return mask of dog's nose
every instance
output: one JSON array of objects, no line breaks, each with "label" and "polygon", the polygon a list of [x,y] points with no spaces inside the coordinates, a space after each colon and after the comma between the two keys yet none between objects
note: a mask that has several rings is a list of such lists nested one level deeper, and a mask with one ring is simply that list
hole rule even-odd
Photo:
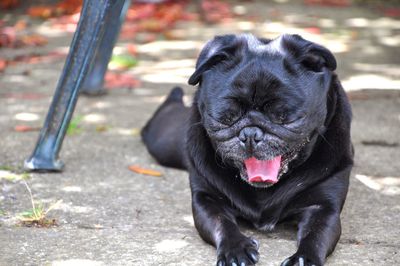
[{"label": "dog's nose", "polygon": [[242,129],[239,134],[239,140],[247,146],[253,146],[253,147],[259,142],[263,140],[263,130],[258,127],[246,127]]}]

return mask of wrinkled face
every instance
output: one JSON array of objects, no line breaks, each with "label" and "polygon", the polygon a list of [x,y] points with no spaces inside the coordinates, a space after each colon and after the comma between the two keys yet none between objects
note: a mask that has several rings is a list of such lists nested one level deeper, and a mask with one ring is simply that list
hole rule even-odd
[{"label": "wrinkled face", "polygon": [[202,117],[202,121],[216,152],[224,162],[239,169],[241,178],[251,185],[258,187],[267,187],[277,183],[280,177],[288,170],[289,164],[308,143],[311,137],[323,126],[327,113],[327,84],[330,80],[325,72],[297,62],[285,54],[282,40],[276,40],[266,43],[262,43],[256,39],[249,40],[249,36],[245,36],[238,46],[237,50],[231,49],[235,53],[231,57],[220,63],[215,64],[202,74],[198,100],[198,106]]}]

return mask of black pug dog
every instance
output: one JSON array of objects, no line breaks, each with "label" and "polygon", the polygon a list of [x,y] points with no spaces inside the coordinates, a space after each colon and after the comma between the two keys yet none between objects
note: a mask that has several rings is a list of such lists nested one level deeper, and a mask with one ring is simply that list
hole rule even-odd
[{"label": "black pug dog", "polygon": [[353,151],[350,135],[351,109],[345,93],[335,73],[336,60],[330,51],[297,35],[283,35],[273,40],[257,38],[250,34],[218,36],[208,42],[200,54],[195,71],[188,81],[192,85],[199,84],[192,107],[186,108],[182,101],[183,91],[176,87],[143,129],[142,138],[149,151],[162,165],[189,170],[192,198],[192,208],[196,228],[203,239],[217,248],[217,265],[254,265],[259,258],[257,241],[242,234],[237,223],[239,218],[248,221],[260,230],[272,230],[277,223],[292,220],[298,223],[298,251],[284,261],[281,265],[323,265],[328,255],[333,251],[341,233],[340,215],[348,189],[350,172],[353,164]]}]

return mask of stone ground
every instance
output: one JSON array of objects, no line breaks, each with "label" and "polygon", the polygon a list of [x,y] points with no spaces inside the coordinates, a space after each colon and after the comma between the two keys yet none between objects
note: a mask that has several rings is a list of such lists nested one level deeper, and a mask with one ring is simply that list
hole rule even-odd
[{"label": "stone ground", "polygon": [[[60,156],[67,165],[63,173],[32,173],[27,180],[35,200],[48,204],[63,199],[61,203],[47,215],[57,220],[59,226],[48,228],[23,227],[19,225],[16,216],[31,207],[30,198],[23,182],[18,176],[11,178],[0,178],[0,265],[214,265],[216,256],[214,250],[200,239],[192,223],[188,181],[186,172],[161,167],[149,156],[140,140],[138,132],[173,85],[182,85],[189,96],[195,90],[186,85],[186,80],[193,70],[196,55],[206,40],[216,34],[235,32],[252,32],[264,36],[275,36],[283,32],[296,32],[327,46],[336,54],[339,64],[338,73],[351,98],[354,114],[352,134],[356,152],[355,166],[352,173],[350,190],[342,215],[343,233],[334,253],[327,261],[327,265],[400,265],[400,147],[400,72],[399,68],[400,20],[384,17],[372,10],[364,7],[341,8],[304,6],[298,2],[265,4],[261,1],[242,2],[235,10],[245,11],[246,15],[218,25],[205,25],[198,22],[179,22],[174,33],[185,36],[183,40],[165,41],[161,40],[138,46],[140,65],[128,72],[142,80],[141,86],[132,90],[124,89],[111,90],[106,96],[94,98],[81,97],[74,114],[83,116],[80,133],[66,137]],[[0,167],[21,174],[24,160],[30,155],[39,132],[15,132],[14,127],[22,124],[41,127],[65,59],[52,63],[18,64],[8,68],[0,76]],[[260,240],[261,265],[277,265],[288,256],[295,252],[295,233],[293,229],[282,226],[272,233],[264,233],[245,228],[246,233]],[[71,35],[57,32],[44,23],[31,26],[35,30],[49,37],[49,44],[42,48],[0,49],[0,57],[6,58],[31,52],[46,53],[55,49],[68,47]],[[145,176],[128,171],[128,166],[133,164],[163,172],[163,177]],[[115,52],[124,51],[127,41],[120,41]],[[100,125],[106,125],[106,131],[95,130]]]}]

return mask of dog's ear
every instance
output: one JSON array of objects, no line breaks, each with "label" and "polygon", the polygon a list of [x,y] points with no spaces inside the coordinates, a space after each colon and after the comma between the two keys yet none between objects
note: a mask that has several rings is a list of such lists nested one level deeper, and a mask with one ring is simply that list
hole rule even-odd
[{"label": "dog's ear", "polygon": [[335,58],[333,54],[326,48],[322,46],[304,39],[298,35],[283,35],[281,40],[281,44],[287,52],[293,56],[297,62],[298,62],[308,69],[315,72],[323,72],[325,67],[333,72],[337,68],[337,63]]},{"label": "dog's ear", "polygon": [[196,69],[187,82],[191,85],[197,85],[201,80],[202,74],[206,71],[210,69],[214,66],[229,59],[232,59],[234,53],[237,48],[237,39],[235,35],[225,35],[221,36],[217,36],[212,40],[207,43],[200,53],[199,57],[196,64]]}]

